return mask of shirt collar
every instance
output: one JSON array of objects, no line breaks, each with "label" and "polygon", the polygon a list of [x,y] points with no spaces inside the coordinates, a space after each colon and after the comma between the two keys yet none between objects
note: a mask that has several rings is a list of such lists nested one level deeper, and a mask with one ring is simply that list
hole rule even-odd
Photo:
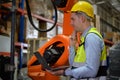
[{"label": "shirt collar", "polygon": [[90,25],[82,34],[82,35],[84,38],[87,33],[92,27]]}]

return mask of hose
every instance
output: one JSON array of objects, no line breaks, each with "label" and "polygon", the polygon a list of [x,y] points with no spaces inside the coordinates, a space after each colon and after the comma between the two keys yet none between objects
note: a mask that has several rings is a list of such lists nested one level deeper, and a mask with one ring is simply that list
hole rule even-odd
[{"label": "hose", "polygon": [[51,0],[52,3],[55,11],[55,21],[52,27],[48,29],[43,29],[37,28],[33,22],[32,15],[31,16],[31,11],[28,0],[26,0],[26,4],[27,12],[28,17],[31,24],[37,31],[42,32],[46,32],[51,31],[56,25],[58,16],[57,18],[57,9],[54,2]]}]

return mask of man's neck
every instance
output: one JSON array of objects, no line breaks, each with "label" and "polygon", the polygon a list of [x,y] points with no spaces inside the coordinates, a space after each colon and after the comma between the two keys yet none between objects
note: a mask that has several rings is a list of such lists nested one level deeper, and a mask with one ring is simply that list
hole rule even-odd
[{"label": "man's neck", "polygon": [[84,29],[82,33],[82,36],[85,36],[89,29],[90,29],[91,25],[89,24],[85,24],[84,27]]},{"label": "man's neck", "polygon": [[90,22],[88,22],[88,23],[83,25],[83,29],[84,28],[82,32],[83,34],[85,30],[86,31],[87,30],[89,26],[91,26]]}]

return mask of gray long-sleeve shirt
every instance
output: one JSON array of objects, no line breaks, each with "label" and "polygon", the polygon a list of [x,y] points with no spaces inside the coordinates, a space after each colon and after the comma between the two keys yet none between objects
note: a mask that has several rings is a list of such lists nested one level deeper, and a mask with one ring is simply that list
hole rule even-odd
[{"label": "gray long-sleeve shirt", "polygon": [[[89,33],[86,37],[85,42],[85,46],[86,58],[86,62],[85,66],[79,67],[75,69],[73,69],[69,68],[65,70],[65,74],[69,76],[73,76],[75,78],[91,77],[95,77],[97,74],[100,64],[100,60],[101,52],[104,46],[104,44],[103,39],[102,39],[97,35],[93,33]],[[75,56],[75,51],[73,46],[70,46],[70,50],[69,61],[71,67]],[[85,36],[91,27],[90,27],[81,35],[84,36]]]}]

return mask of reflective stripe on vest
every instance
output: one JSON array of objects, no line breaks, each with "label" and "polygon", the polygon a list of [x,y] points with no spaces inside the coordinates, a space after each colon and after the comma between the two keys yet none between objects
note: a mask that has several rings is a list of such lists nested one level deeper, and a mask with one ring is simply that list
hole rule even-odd
[{"label": "reflective stripe on vest", "polygon": [[[86,53],[84,48],[85,46],[84,45],[86,36],[90,33],[93,33],[97,35],[102,39],[102,37],[100,33],[95,29],[97,28],[91,28],[87,33],[85,37],[81,37],[81,43],[76,52],[75,59],[74,57],[73,67],[80,67],[85,65],[86,59]],[[107,55],[105,45],[104,46],[104,47],[102,51],[101,52],[100,62],[100,66],[106,66],[107,65],[106,58]]]}]

